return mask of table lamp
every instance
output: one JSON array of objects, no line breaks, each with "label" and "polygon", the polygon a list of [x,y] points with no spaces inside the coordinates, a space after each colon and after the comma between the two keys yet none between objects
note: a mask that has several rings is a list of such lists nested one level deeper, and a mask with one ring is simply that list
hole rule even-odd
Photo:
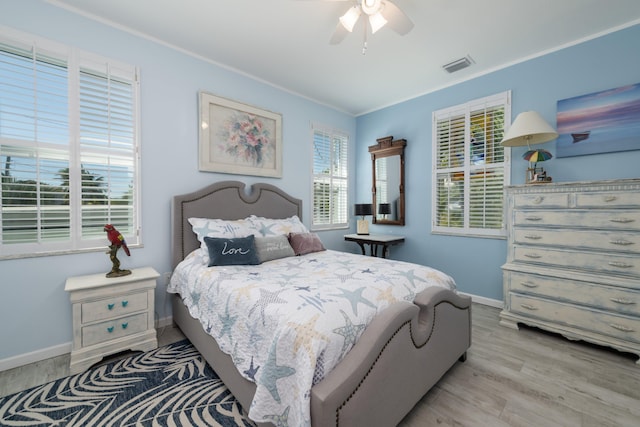
[{"label": "table lamp", "polygon": [[372,204],[355,204],[355,215],[361,217],[361,219],[357,220],[357,234],[365,235],[369,235],[369,223],[364,217],[368,215],[372,215]]},{"label": "table lamp", "polygon": [[[537,162],[547,160],[552,157],[548,151],[544,150],[531,150],[531,145],[542,144],[557,138],[558,134],[544,119],[540,114],[534,111],[528,111],[519,114],[506,133],[502,141],[502,145],[506,147],[527,146],[529,149],[523,157],[534,164],[534,168],[528,167],[527,173],[526,182],[550,182],[551,178],[546,176],[546,172],[541,168],[537,172],[536,167]],[[543,180],[538,181],[541,177]]]}]

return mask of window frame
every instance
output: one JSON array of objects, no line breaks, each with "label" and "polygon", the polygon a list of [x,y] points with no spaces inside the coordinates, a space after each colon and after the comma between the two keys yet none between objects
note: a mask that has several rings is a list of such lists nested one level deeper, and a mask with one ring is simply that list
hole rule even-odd
[{"label": "window frame", "polygon": [[[349,226],[349,196],[350,192],[349,173],[349,154],[351,142],[350,136],[348,132],[320,124],[312,123],[311,128],[311,144],[312,148],[311,163],[311,214],[310,229],[313,231],[319,231],[339,229],[347,229]],[[335,150],[334,144],[335,138],[343,138],[342,142],[345,146],[341,151],[345,158],[338,160],[341,165],[344,165],[344,177],[335,173],[335,167],[330,167],[330,173],[326,174],[316,174],[314,168],[316,160],[316,133],[318,132],[325,134],[329,137],[331,146],[328,151],[331,158],[329,161],[331,166],[335,166],[335,160],[333,157]],[[343,192],[342,194],[344,206],[340,207],[330,203],[329,221],[325,223],[316,223],[316,202],[315,189],[316,181],[320,179],[324,180],[328,182],[330,192],[334,192],[338,183],[342,184]],[[342,209],[342,212],[336,213],[334,209]],[[337,216],[344,221],[335,220]]]},{"label": "window frame", "polygon": [[[483,169],[502,171],[502,199],[504,203],[504,188],[511,183],[511,151],[509,147],[503,147],[503,162],[483,163],[481,167],[472,165],[471,158],[472,143],[471,124],[471,113],[483,109],[497,107],[504,107],[502,134],[506,133],[511,123],[511,90],[500,93],[472,100],[465,103],[438,110],[432,112],[432,170],[431,179],[432,195],[431,199],[432,207],[432,214],[431,233],[456,236],[476,237],[506,239],[506,233],[504,214],[504,205],[501,210],[501,228],[486,228],[470,226],[470,212],[471,177],[475,171]],[[448,173],[464,173],[463,200],[463,227],[444,226],[438,224],[439,175]],[[444,120],[445,117],[458,117],[464,115],[464,159],[462,167],[439,167],[439,155],[438,122]],[[483,213],[487,211],[483,209]]]},{"label": "window frame", "polygon": [[[103,204],[107,219],[116,223],[112,211],[113,207],[120,205],[111,192],[111,185],[116,185],[120,175],[114,175],[113,159],[121,152],[121,159],[125,159],[129,166],[124,170],[130,186],[131,214],[127,214],[128,231],[121,229],[129,247],[142,247],[141,205],[140,138],[140,88],[139,69],[135,66],[127,64],[99,55],[8,28],[3,28],[0,38],[0,42],[11,48],[23,51],[45,52],[47,56],[65,64],[67,101],[67,114],[66,121],[61,128],[65,129],[68,140],[54,147],[67,155],[68,191],[68,237],[58,240],[41,239],[40,223],[36,222],[37,237],[30,241],[3,244],[1,227],[0,230],[0,259],[24,258],[85,252],[102,251],[108,244],[106,234],[94,231],[100,227],[93,225],[93,233],[86,235],[87,225],[83,226],[82,209],[88,205],[83,203],[83,179],[86,175],[81,160],[83,156],[100,154],[106,161],[107,175],[105,193],[107,202]],[[126,106],[132,116],[126,115],[124,120],[131,126],[126,128],[129,139],[125,150],[116,148],[115,129],[118,123],[112,121],[114,112],[110,110],[100,117],[96,127],[108,122],[105,133],[114,132],[107,140],[108,147],[101,147],[92,151],[82,147],[82,135],[81,92],[80,86],[82,73],[96,74],[105,85],[113,84],[127,87]],[[0,144],[6,147],[21,146],[28,150],[37,152],[42,143],[36,136],[32,139],[17,139],[0,136]],[[117,88],[111,86],[106,95],[96,99],[104,100],[110,108],[117,108],[115,99]],[[37,218],[43,211],[38,202],[34,207]],[[2,202],[0,198],[0,228],[2,225]],[[38,181],[38,186],[47,185],[45,181]],[[40,59],[36,55],[32,62],[37,63]],[[4,188],[0,185],[0,194]],[[34,91],[35,97],[40,92]]]}]

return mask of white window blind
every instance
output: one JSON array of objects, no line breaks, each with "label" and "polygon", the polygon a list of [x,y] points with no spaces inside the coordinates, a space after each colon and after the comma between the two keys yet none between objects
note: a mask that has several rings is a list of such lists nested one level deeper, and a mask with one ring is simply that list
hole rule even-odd
[{"label": "white window blind", "polygon": [[346,133],[319,126],[313,125],[313,189],[312,228],[317,229],[348,227],[348,145],[349,139]]},{"label": "white window blind", "polygon": [[433,151],[432,232],[437,233],[494,237],[504,237],[503,210],[503,189],[509,182],[510,163],[508,153],[501,144],[505,130],[510,124],[510,92],[505,92],[497,95],[472,101],[465,104],[433,112]]},{"label": "white window blind", "polygon": [[30,42],[28,37],[3,35],[0,39],[0,166],[2,175],[0,221],[0,257],[28,256],[104,247],[108,245],[103,228],[106,223],[111,223],[123,233],[130,247],[139,244],[138,125],[138,86],[136,69],[44,41]]}]

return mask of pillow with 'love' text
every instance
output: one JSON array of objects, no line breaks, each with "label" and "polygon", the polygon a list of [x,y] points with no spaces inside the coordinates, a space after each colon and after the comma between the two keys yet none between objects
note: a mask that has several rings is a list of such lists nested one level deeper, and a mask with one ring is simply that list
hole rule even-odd
[{"label": "pillow with 'love' text", "polygon": [[209,262],[208,266],[241,265],[255,265],[260,264],[256,249],[253,235],[240,238],[220,238],[204,237],[204,241],[207,246],[209,254]]}]

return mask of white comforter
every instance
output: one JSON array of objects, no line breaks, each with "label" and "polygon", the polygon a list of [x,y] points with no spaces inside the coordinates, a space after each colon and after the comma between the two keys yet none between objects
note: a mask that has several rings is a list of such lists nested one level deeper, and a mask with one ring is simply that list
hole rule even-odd
[{"label": "white comforter", "polygon": [[324,251],[296,257],[284,258],[253,266],[208,267],[201,251],[196,249],[177,267],[168,286],[168,292],[180,294],[193,317],[199,319],[207,333],[214,337],[223,351],[232,357],[240,373],[258,386],[248,416],[255,421],[267,421],[279,426],[310,426],[310,388],[330,371],[352,347],[374,316],[396,301],[405,300],[412,301],[416,294],[431,285],[455,290],[454,280],[442,272],[419,265],[334,251]]}]

